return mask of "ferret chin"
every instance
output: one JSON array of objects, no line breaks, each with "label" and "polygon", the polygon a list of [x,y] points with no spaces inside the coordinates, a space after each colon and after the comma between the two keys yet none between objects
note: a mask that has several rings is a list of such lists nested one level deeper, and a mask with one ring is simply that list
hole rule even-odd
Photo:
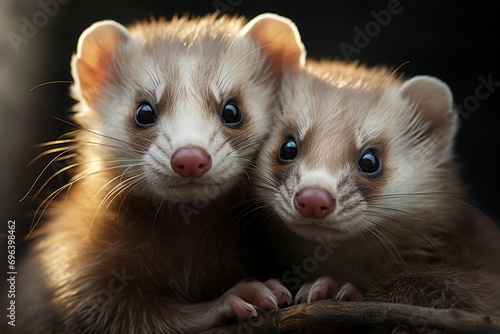
[{"label": "ferret chin", "polygon": [[[280,95],[279,124],[262,149],[254,175],[255,191],[264,206],[272,209],[278,218],[277,231],[280,241],[286,234],[291,241],[288,249],[282,240],[276,256],[286,266],[296,265],[312,253],[317,241],[339,243],[327,261],[318,261],[318,269],[306,275],[308,280],[320,279],[316,284],[293,285],[292,290],[298,291],[296,302],[310,301],[325,296],[359,300],[359,295],[351,284],[337,290],[336,283],[354,282],[368,298],[437,307],[454,307],[478,310],[490,314],[498,314],[500,309],[500,294],[499,251],[494,238],[499,235],[497,229],[487,225],[471,207],[464,203],[464,187],[460,181],[457,164],[453,159],[453,144],[459,121],[453,108],[452,95],[447,85],[434,77],[418,76],[407,80],[393,75],[384,68],[370,68],[338,62],[310,62],[302,73],[285,76]],[[281,278],[288,284],[298,281],[287,276]],[[286,230],[295,232],[300,238],[293,238]]]},{"label": "ferret chin", "polygon": [[[71,64],[74,81],[71,92],[77,102],[74,120],[79,129],[60,140],[47,152],[57,154],[53,161],[67,159],[72,178],[42,203],[44,221],[36,232],[39,236],[24,269],[30,272],[20,284],[26,293],[18,299],[23,312],[19,327],[27,333],[47,333],[56,330],[89,333],[190,333],[205,330],[235,316],[242,318],[256,316],[256,309],[276,308],[290,299],[289,292],[275,280],[263,282],[253,281],[253,244],[240,222],[235,208],[246,196],[249,166],[274,123],[277,108],[276,95],[284,68],[295,70],[303,65],[305,53],[295,26],[291,21],[273,14],[264,14],[246,23],[244,18],[220,17],[214,14],[203,18],[178,18],[140,23],[127,27],[113,21],[97,22],[82,33]],[[35,305],[29,303],[33,294],[41,301]]]}]

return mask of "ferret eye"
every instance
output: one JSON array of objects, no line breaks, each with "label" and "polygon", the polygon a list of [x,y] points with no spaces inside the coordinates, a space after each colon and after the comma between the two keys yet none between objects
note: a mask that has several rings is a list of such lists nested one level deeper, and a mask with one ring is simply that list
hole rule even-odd
[{"label": "ferret eye", "polygon": [[230,100],[225,103],[225,104],[222,110],[221,115],[221,119],[224,124],[231,127],[239,125],[242,122],[243,116],[242,112],[240,108],[236,103],[234,100]]},{"label": "ferret eye", "polygon": [[371,150],[368,150],[362,155],[358,163],[358,167],[361,172],[367,175],[371,176],[380,172],[381,168],[381,161],[377,153]]},{"label": "ferret eye", "polygon": [[151,126],[155,124],[157,120],[157,117],[155,112],[152,107],[148,104],[142,104],[136,111],[135,116],[135,120],[138,125],[142,127],[147,127]]},{"label": "ferret eye", "polygon": [[290,138],[289,138],[282,143],[278,152],[278,157],[281,162],[289,162],[293,161],[296,157],[298,153],[298,146],[294,139]]}]

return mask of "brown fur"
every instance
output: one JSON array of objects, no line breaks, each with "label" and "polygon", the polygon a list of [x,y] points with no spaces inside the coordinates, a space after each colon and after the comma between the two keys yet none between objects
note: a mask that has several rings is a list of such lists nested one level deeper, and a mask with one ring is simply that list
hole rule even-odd
[{"label": "brown fur", "polygon": [[[52,208],[51,213],[55,215],[48,227],[42,231],[46,236],[37,246],[40,261],[46,269],[44,280],[50,288],[51,303],[62,317],[62,330],[67,331],[81,329],[85,332],[99,332],[105,327],[109,333],[135,332],[139,329],[152,333],[183,332],[193,324],[205,321],[211,322],[215,319],[199,319],[200,313],[215,307],[213,301],[240,280],[248,276],[242,265],[251,268],[251,260],[240,229],[222,216],[220,222],[212,212],[224,212],[230,215],[225,205],[211,206],[196,216],[192,216],[189,224],[184,224],[178,208],[165,209],[156,216],[158,208],[133,196],[128,198],[120,197],[104,212],[95,217],[96,212],[89,210],[88,201],[96,190],[88,184],[72,189],[71,197]],[[129,312],[119,312],[123,308],[128,308]]]},{"label": "brown fur", "polygon": [[[353,64],[310,61],[304,74],[287,76],[280,92],[281,123],[262,150],[255,174],[256,191],[265,207],[271,209],[278,221],[268,241],[279,239],[275,258],[282,271],[273,270],[295,293],[299,288],[298,282],[312,281],[322,276],[332,276],[340,285],[347,281],[354,282],[362,289],[365,299],[442,308],[456,308],[500,316],[500,250],[498,244],[500,233],[494,225],[467,203],[457,164],[453,159],[452,147],[458,120],[452,109],[451,96],[444,84],[433,78],[417,77],[410,89],[405,89],[407,81],[384,68],[371,69]],[[333,213],[322,219],[305,219],[294,209],[293,198],[304,187],[316,187],[330,191],[338,206]],[[383,170],[375,176],[364,176],[358,171],[357,162],[361,153],[368,148],[379,151]],[[290,132],[298,139],[299,154],[290,163],[279,163],[277,153],[282,142],[289,137]],[[324,225],[323,233],[297,227],[308,222]],[[333,245],[329,256],[322,258],[328,249],[327,243]],[[311,257],[316,259],[317,268],[311,265]],[[426,85],[434,85],[433,90],[427,90]],[[329,232],[328,227],[338,231]]]},{"label": "brown fur", "polygon": [[[288,58],[290,67],[299,66],[302,49],[299,41],[288,39],[266,49],[268,34],[276,31],[297,36],[292,22],[273,15],[262,15],[246,25],[243,18],[217,17],[213,15],[202,18],[179,18],[139,23],[127,29],[111,20],[95,24],[82,34],[72,64],[75,81],[71,92],[79,102],[74,120],[82,128],[70,135],[68,141],[55,141],[54,145],[65,145],[58,152],[77,153],[70,159],[72,179],[48,197],[41,206],[44,222],[24,270],[36,273],[25,279],[18,290],[39,295],[40,304],[28,307],[19,320],[18,332],[47,333],[55,330],[68,333],[189,333],[201,331],[222,323],[234,315],[252,316],[256,307],[272,308],[285,301],[280,286],[273,283],[248,283],[248,291],[238,295],[245,283],[235,284],[244,279],[251,279],[254,266],[252,235],[240,218],[237,207],[247,197],[248,181],[246,171],[273,122],[276,101],[274,97],[282,71],[281,54],[286,48],[297,57]],[[177,150],[186,146],[200,146],[210,155],[211,167],[203,176],[186,180],[172,169],[171,160]],[[225,127],[219,114],[228,99],[234,99],[242,110],[244,121],[236,128]],[[156,110],[157,123],[145,128],[134,121],[135,111],[145,102]],[[24,293],[19,299],[21,304],[29,305],[30,296]]]}]

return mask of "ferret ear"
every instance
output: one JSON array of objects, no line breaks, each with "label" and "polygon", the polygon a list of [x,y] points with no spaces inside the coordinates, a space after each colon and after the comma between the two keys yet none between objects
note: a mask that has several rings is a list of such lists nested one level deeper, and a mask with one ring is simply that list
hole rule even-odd
[{"label": "ferret ear", "polygon": [[425,123],[428,127],[423,130],[420,134],[422,140],[425,140],[427,144],[431,144],[439,150],[447,150],[451,148],[456,131],[458,127],[458,119],[453,107],[453,97],[448,85],[436,78],[428,76],[416,76],[403,84],[400,88],[399,92],[402,97],[408,99],[410,103],[414,105],[416,109],[416,116],[420,118],[421,122]]},{"label": "ferret ear", "polygon": [[294,69],[303,67],[305,65],[306,51],[300,37],[299,31],[294,23],[287,18],[275,14],[267,13],[256,17],[246,24],[242,33],[250,36],[261,45],[264,51],[270,55],[269,60],[271,67],[280,71],[283,65]]},{"label": "ferret ear", "polygon": [[75,82],[75,89],[80,92],[79,97],[83,98],[87,103],[92,104],[103,94],[103,88],[114,81],[116,74],[116,68],[119,61],[118,54],[125,44],[132,39],[126,28],[114,21],[110,20],[95,23],[85,30],[80,37],[78,42],[77,51],[72,60],[72,72]]}]

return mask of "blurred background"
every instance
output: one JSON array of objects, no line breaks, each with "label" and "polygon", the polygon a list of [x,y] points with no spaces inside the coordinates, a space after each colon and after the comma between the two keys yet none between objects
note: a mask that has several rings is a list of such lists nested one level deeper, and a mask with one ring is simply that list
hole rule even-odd
[{"label": "blurred background", "polygon": [[[49,160],[43,160],[27,168],[27,163],[41,151],[36,144],[55,139],[70,129],[67,125],[51,117],[69,118],[73,101],[68,96],[69,84],[51,84],[29,91],[37,84],[55,80],[71,80],[69,63],[80,33],[93,22],[104,19],[114,19],[126,25],[153,16],[170,18],[175,15],[187,13],[202,15],[219,10],[228,14],[241,15],[252,18],[261,13],[272,12],[288,17],[297,24],[310,57],[357,60],[371,66],[382,64],[396,67],[405,62],[411,61],[401,69],[409,76],[426,74],[438,77],[449,84],[454,94],[455,103],[461,108],[461,125],[457,145],[458,158],[463,165],[463,175],[470,188],[470,201],[494,220],[500,221],[499,195],[500,181],[496,167],[500,167],[500,156],[497,151],[500,146],[500,54],[498,9],[494,2],[480,1],[371,1],[284,1],[228,0],[184,1],[122,0],[118,1],[96,0],[0,0],[0,186],[0,255],[4,264],[7,220],[16,220],[16,236],[21,239],[28,231],[33,211],[39,203],[27,200],[18,203]],[[23,249],[19,240],[18,253]]]}]

